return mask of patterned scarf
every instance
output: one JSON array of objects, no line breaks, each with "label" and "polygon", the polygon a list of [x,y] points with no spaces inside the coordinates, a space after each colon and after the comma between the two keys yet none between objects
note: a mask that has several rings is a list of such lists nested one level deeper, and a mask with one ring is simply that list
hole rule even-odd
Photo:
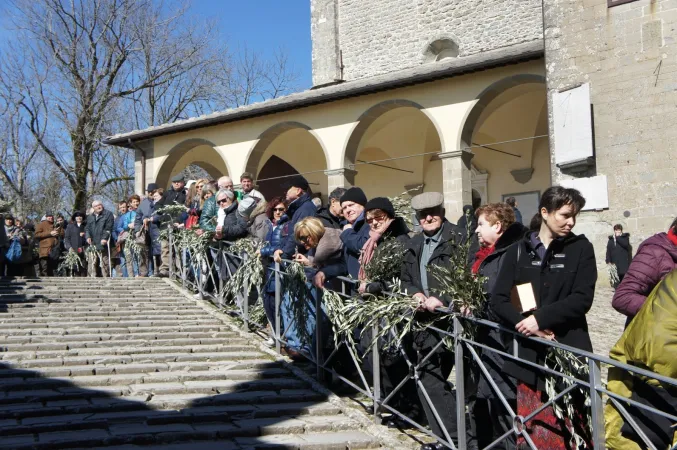
[{"label": "patterned scarf", "polygon": [[[382,233],[370,229],[369,238],[363,245],[359,261],[360,263],[360,267],[358,275],[358,279],[361,281],[359,289],[359,293],[364,293],[366,286],[366,274],[364,268],[372,259],[377,246],[378,240],[382,237]],[[385,225],[384,231],[387,230],[394,219],[388,219]]]}]

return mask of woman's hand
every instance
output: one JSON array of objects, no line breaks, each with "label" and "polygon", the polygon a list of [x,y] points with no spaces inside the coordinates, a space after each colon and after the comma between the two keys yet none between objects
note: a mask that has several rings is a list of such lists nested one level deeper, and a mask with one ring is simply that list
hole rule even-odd
[{"label": "woman's hand", "polygon": [[540,331],[539,326],[535,317],[535,316],[531,315],[517,324],[515,328],[518,332],[527,336],[536,335]]},{"label": "woman's hand", "polygon": [[304,265],[305,266],[310,266],[311,264],[307,257],[304,255],[300,254],[296,254],[294,258],[295,261]]}]

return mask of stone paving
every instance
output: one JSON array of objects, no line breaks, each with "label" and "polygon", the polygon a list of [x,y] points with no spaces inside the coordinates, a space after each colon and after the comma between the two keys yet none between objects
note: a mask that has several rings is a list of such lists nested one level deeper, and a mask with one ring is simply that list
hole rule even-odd
[{"label": "stone paving", "polygon": [[238,449],[245,448],[344,449],[382,447],[387,440],[370,432],[369,421],[279,358],[274,358],[206,304],[191,300],[164,281],[155,279],[54,279],[0,281],[0,440],[3,448],[19,449],[86,448]]}]

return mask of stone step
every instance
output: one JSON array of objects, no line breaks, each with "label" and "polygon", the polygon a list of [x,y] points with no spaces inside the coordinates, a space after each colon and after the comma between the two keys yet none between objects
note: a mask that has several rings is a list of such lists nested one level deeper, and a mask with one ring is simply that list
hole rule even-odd
[{"label": "stone step", "polygon": [[[74,307],[73,306],[57,307],[53,304],[42,308],[35,308],[31,307],[31,318],[58,316],[62,314],[72,317],[87,317],[93,314],[108,317],[112,317],[142,314],[150,316],[175,314],[180,316],[197,315],[205,315],[205,310],[198,308],[192,308],[186,305],[178,305],[171,308],[165,307],[146,307],[142,308],[125,306],[119,308],[107,306],[86,306],[82,307],[78,306]],[[19,318],[26,317],[26,312],[21,308],[14,308],[10,307],[4,316],[8,318]]]},{"label": "stone step", "polygon": [[119,323],[117,327],[95,328],[96,327],[77,328],[37,328],[29,329],[0,327],[0,340],[5,339],[10,336],[16,337],[21,336],[62,335],[73,335],[80,334],[84,335],[99,334],[122,334],[133,333],[136,335],[145,333],[160,332],[177,332],[181,333],[194,332],[212,332],[232,331],[220,322],[218,324],[208,325],[204,324],[184,326],[164,326],[142,327],[120,327]]},{"label": "stone step", "polygon": [[149,341],[160,340],[203,339],[227,339],[236,338],[238,334],[228,329],[230,331],[181,332],[169,332],[163,333],[147,332],[131,334],[127,332],[125,334],[97,333],[89,334],[85,333],[81,333],[58,335],[29,335],[19,336],[13,335],[0,337],[0,346],[7,344],[61,343],[77,345],[84,343],[85,345],[90,344],[95,345],[99,342],[113,342],[135,340],[145,340]]},{"label": "stone step", "polygon": [[0,326],[15,324],[40,324],[63,323],[76,324],[80,322],[98,322],[117,323],[123,320],[137,321],[140,320],[151,320],[156,321],[161,320],[182,321],[180,320],[191,321],[203,319],[206,320],[214,320],[203,311],[192,313],[181,314],[178,312],[170,314],[159,312],[149,314],[140,309],[136,311],[119,312],[112,315],[106,314],[101,314],[97,311],[93,311],[88,314],[81,313],[76,315],[67,312],[44,315],[34,315],[29,318],[22,314],[4,315],[0,316]]},{"label": "stone step", "polygon": [[[32,343],[26,342],[9,344],[0,342],[0,347],[7,352],[20,352],[54,350],[68,350],[89,348],[94,349],[105,347],[118,347],[122,345],[129,346],[156,346],[160,347],[181,346],[204,345],[217,345],[226,343],[230,345],[241,345],[250,344],[247,340],[234,337],[220,338],[185,338],[163,339],[128,339],[121,342],[118,340],[107,340],[89,341],[81,340],[62,342],[55,342],[52,340],[44,340],[47,342],[40,342]],[[137,337],[134,335],[123,335],[132,338]]]}]

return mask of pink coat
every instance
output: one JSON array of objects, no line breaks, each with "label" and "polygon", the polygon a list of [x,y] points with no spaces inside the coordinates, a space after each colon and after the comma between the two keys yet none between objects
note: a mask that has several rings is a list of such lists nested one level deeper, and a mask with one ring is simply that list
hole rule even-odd
[{"label": "pink coat", "polygon": [[613,298],[612,305],[619,312],[631,318],[637,314],[643,305],[647,297],[663,277],[677,267],[677,246],[668,237],[667,233],[659,233],[642,242],[624,278],[616,290]]}]

